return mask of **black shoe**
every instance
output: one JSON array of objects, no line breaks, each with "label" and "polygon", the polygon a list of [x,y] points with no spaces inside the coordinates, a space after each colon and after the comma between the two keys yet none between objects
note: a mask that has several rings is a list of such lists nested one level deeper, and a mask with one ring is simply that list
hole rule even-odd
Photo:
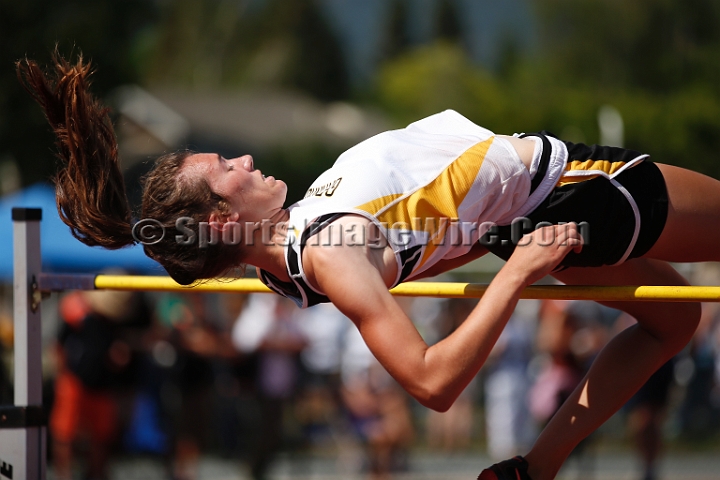
[{"label": "black shoe", "polygon": [[478,477],[478,480],[532,480],[527,471],[528,463],[522,456],[516,456],[511,459],[503,461],[493,465],[487,469],[483,470]]}]

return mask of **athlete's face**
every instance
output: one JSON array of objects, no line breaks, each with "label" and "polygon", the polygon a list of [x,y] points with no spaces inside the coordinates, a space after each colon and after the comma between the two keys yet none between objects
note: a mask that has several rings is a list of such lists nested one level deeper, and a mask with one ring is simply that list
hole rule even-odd
[{"label": "athlete's face", "polygon": [[253,159],[250,155],[229,159],[217,154],[194,154],[186,159],[183,171],[189,175],[200,175],[205,178],[213,192],[223,197],[230,205],[230,219],[234,221],[255,222],[273,218],[283,207],[287,191],[287,184],[270,176],[266,177],[258,170],[254,168]]}]

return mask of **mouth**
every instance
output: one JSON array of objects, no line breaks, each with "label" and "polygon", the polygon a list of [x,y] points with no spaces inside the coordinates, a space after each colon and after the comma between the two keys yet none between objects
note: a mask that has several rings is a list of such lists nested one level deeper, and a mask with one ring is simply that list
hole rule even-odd
[{"label": "mouth", "polygon": [[263,174],[262,173],[260,170],[256,170],[260,175],[263,182],[267,183],[268,182],[275,180],[273,176],[267,176]]},{"label": "mouth", "polygon": [[254,160],[251,155],[244,156],[245,166],[248,171],[252,173],[256,172],[261,176],[261,180],[265,183],[274,182],[277,180],[272,176],[267,176],[262,173],[259,169],[255,168],[254,164]]}]

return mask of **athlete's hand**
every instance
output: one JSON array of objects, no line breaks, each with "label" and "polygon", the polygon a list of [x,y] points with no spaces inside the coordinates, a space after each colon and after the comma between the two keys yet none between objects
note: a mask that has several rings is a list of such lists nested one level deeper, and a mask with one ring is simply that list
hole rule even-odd
[{"label": "athlete's hand", "polygon": [[570,251],[581,252],[583,240],[575,222],[561,225],[553,225],[540,228],[531,233],[524,236],[518,244],[505,267],[524,277],[527,286],[539,280],[553,271]]}]

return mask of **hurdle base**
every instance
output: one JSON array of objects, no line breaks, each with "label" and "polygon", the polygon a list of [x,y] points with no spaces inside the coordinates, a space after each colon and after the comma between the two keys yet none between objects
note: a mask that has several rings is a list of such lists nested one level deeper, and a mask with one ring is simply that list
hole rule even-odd
[{"label": "hurdle base", "polygon": [[[0,480],[19,480],[42,479],[46,478],[45,466],[46,462],[46,427],[25,427],[21,428],[0,428],[0,444],[2,448],[0,452]],[[28,445],[36,445],[36,448],[27,448]]]}]

